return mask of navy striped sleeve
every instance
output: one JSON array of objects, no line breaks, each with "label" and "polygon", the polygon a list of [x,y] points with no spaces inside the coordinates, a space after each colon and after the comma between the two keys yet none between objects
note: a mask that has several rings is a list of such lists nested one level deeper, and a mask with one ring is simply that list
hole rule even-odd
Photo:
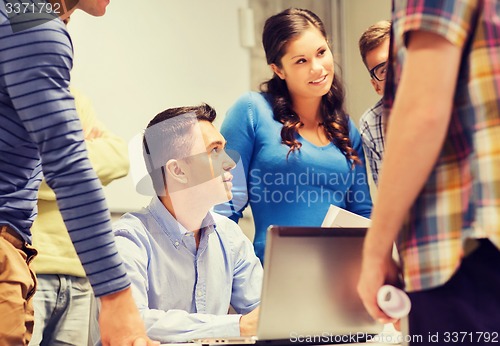
[{"label": "navy striped sleeve", "polygon": [[[63,23],[58,19],[15,33],[11,30],[3,12],[0,21],[0,161],[0,223],[8,223],[19,231],[26,240],[30,240],[29,228],[35,215],[36,194],[41,178],[41,168],[49,186],[55,191],[60,209],[72,240],[96,295],[99,296],[119,291],[129,286],[129,281],[114,242],[109,215],[101,185],[88,159],[81,127],[69,89],[70,72],[72,65],[72,43]],[[6,10],[1,4],[0,12]]]}]

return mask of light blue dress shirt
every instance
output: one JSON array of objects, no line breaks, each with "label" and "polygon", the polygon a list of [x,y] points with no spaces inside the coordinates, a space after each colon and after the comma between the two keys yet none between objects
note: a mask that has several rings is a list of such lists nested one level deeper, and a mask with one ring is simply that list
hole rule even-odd
[{"label": "light blue dress shirt", "polygon": [[[263,272],[260,262],[256,256],[252,244],[236,223],[227,218],[210,212],[205,219],[198,250],[192,232],[188,231],[174,219],[158,198],[154,197],[149,206],[137,212],[127,213],[113,226],[119,251],[123,259],[129,276],[132,282],[132,292],[146,326],[148,337],[163,342],[180,342],[203,337],[240,336],[239,323],[241,315],[248,313],[259,306]],[[238,314],[228,314],[230,304]]]}]

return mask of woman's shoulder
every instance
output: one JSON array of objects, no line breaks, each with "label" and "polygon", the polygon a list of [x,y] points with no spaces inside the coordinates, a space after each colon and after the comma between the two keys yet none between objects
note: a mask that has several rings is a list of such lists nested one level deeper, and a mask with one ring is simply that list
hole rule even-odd
[{"label": "woman's shoulder", "polygon": [[359,131],[353,119],[347,113],[346,115],[348,123],[348,128],[350,137],[356,136],[360,136]]},{"label": "woman's shoulder", "polygon": [[259,119],[263,119],[272,118],[273,111],[270,97],[268,94],[260,92],[251,91],[243,94],[238,99],[229,110],[228,113],[229,117],[234,116],[241,117],[242,114],[246,114],[250,121],[254,125],[259,122]]},{"label": "woman's shoulder", "polygon": [[234,105],[243,105],[250,106],[254,108],[258,108],[262,107],[269,108],[271,107],[271,99],[270,95],[266,93],[253,91],[249,91],[240,96]]},{"label": "woman's shoulder", "polygon": [[362,144],[361,136],[359,131],[353,119],[348,115],[345,116],[348,118],[348,125],[349,137],[354,148],[358,147],[359,148]]}]

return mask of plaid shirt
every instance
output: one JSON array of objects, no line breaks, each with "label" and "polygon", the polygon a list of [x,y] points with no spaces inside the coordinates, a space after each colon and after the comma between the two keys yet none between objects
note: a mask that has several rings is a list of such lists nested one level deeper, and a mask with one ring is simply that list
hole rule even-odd
[{"label": "plaid shirt", "polygon": [[359,123],[360,129],[360,134],[362,138],[363,147],[370,166],[372,177],[376,185],[378,185],[378,179],[380,172],[383,157],[384,147],[384,129],[385,119],[383,116],[383,104],[381,99],[371,108],[364,113],[361,118]]},{"label": "plaid shirt", "polygon": [[416,30],[425,30],[440,35],[464,51],[454,98],[454,105],[446,139],[438,159],[426,183],[411,209],[398,241],[398,248],[402,257],[406,287],[410,292],[443,285],[457,269],[464,254],[463,243],[466,238],[488,238],[500,248],[500,58],[500,29],[498,20],[500,9],[496,0],[412,0],[402,1],[396,0],[393,9],[392,64],[389,72],[395,78],[388,78],[384,98],[384,106],[391,106],[397,86],[394,82],[400,79],[401,67],[404,57],[404,39],[406,33]]}]

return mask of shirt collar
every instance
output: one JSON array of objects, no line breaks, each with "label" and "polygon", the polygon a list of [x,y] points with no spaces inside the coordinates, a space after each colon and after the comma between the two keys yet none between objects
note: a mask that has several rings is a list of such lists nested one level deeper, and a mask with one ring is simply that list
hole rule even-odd
[{"label": "shirt collar", "polygon": [[[148,208],[163,230],[175,246],[178,247],[186,233],[190,232],[182,225],[177,221],[162,203],[156,195],[152,200]],[[207,236],[215,230],[215,221],[212,212],[208,212],[205,218],[203,219],[201,231],[203,235]]]}]

